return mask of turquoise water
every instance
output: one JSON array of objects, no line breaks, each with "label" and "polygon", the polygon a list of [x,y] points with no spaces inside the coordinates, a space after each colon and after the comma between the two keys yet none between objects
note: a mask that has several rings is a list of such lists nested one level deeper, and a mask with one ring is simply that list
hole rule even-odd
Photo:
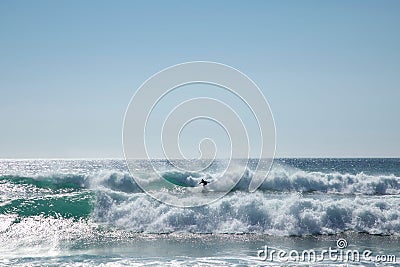
[{"label": "turquoise water", "polygon": [[[154,200],[141,191],[128,172],[123,160],[1,160],[0,166],[0,265],[64,265],[89,266],[102,264],[117,265],[181,266],[214,265],[220,266],[292,265],[300,262],[261,261],[257,252],[267,246],[271,249],[291,251],[312,249],[319,252],[330,247],[337,248],[337,239],[344,238],[349,246],[343,249],[370,250],[373,255],[394,255],[400,257],[400,159],[280,159],[275,162],[271,172],[258,191],[254,193],[247,192],[246,187],[252,174],[251,165],[235,188],[226,196],[210,205],[194,208],[182,208],[172,207]],[[212,179],[214,171],[193,174],[168,171],[168,163],[164,162],[166,176],[186,186],[194,186],[203,178]],[[376,259],[349,262],[327,259],[314,264],[329,266],[333,264],[376,266]],[[396,262],[383,264],[389,266],[398,265],[399,258]]]}]

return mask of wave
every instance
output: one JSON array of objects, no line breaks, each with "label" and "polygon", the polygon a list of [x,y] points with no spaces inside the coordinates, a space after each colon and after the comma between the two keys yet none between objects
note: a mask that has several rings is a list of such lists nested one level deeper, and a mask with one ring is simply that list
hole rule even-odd
[{"label": "wave", "polygon": [[261,192],[251,193],[239,192],[232,192],[224,198],[210,205],[196,208],[183,208],[172,207],[156,201],[142,193],[136,194],[123,193],[114,195],[104,191],[98,191],[93,211],[90,218],[57,218],[50,216],[38,215],[26,217],[20,217],[16,214],[0,215],[0,219],[3,223],[0,229],[0,239],[7,243],[16,240],[15,247],[32,244],[52,244],[55,238],[58,241],[74,239],[100,239],[104,234],[114,239],[136,233],[160,234],[171,233],[217,234],[262,234],[276,236],[298,236],[336,234],[349,231],[377,235],[391,235],[400,236],[400,212],[398,208],[400,201],[398,197],[367,197],[357,196],[353,198],[343,197],[333,199],[322,196],[312,197],[294,193],[271,195]]},{"label": "wave", "polygon": [[[361,172],[357,174],[339,173],[306,172],[301,170],[295,170],[285,167],[278,167],[272,170],[259,189],[261,191],[286,192],[300,192],[305,193],[318,192],[332,194],[365,195],[395,195],[400,194],[400,177],[393,175],[368,175]],[[175,185],[191,187],[197,186],[202,178],[212,182],[207,187],[213,191],[225,191],[226,184],[230,184],[230,180],[236,180],[240,172],[225,173],[221,181],[215,182],[215,175],[207,173],[201,173],[179,172],[166,172],[161,175],[168,181],[172,181]],[[93,183],[118,191],[137,193],[142,191],[130,176],[129,174],[112,172],[113,173],[105,173],[92,179]],[[246,170],[239,181],[233,189],[233,191],[247,191],[251,180],[254,174],[251,170]],[[147,178],[149,183],[157,183],[158,176],[151,178]]]},{"label": "wave", "polygon": [[15,214],[19,216],[19,218],[24,217],[36,216],[43,215],[47,217],[76,218],[74,219],[89,218],[93,209],[93,203],[94,195],[89,192],[83,192],[78,194],[63,194],[55,196],[48,196],[24,198],[20,198],[7,201],[0,204],[0,214]]},{"label": "wave", "polygon": [[260,192],[253,193],[233,192],[211,205],[195,208],[183,208],[172,207],[153,200],[143,194],[127,195],[129,194],[115,196],[104,192],[98,192],[97,201],[93,215],[95,221],[111,226],[135,232],[158,233],[186,232],[195,233],[251,233],[283,236],[294,235],[335,234],[347,231],[352,231],[383,235],[400,234],[400,211],[398,210],[399,198],[363,197],[357,196],[353,198],[326,198],[322,195],[317,197],[303,196],[295,193],[270,195]]},{"label": "wave", "polygon": [[[308,172],[279,164],[275,164],[268,176],[259,188],[262,191],[285,192],[299,192],[306,193],[317,192],[333,194],[376,195],[395,195],[400,194],[400,177],[393,175],[367,175],[362,172],[354,174],[334,172],[330,173],[316,172]],[[99,187],[107,188],[111,190],[129,193],[139,193],[143,192],[128,172],[124,172],[115,170],[103,170],[89,175],[71,174],[49,174],[41,176],[26,177],[20,176],[0,176],[0,184],[12,184],[13,186],[24,185],[26,190],[37,188],[55,192],[79,190],[83,188],[90,189],[95,189]],[[226,173],[221,177],[221,181],[216,178],[219,174],[188,172],[166,171],[161,174],[164,179],[178,186],[194,187],[198,185],[202,178],[212,182],[207,187],[214,191],[224,191],[226,186],[231,181],[237,180],[241,172],[236,172]],[[233,189],[233,191],[248,191],[249,184],[254,174],[251,170],[247,169],[244,173],[239,181]],[[150,183],[157,184],[160,178],[155,175],[145,178],[146,182]],[[140,177],[135,177],[135,179],[143,179]]]},{"label": "wave", "polygon": [[[362,173],[352,174],[312,172],[308,172],[281,167],[275,167],[270,173],[260,187],[258,191],[287,192],[294,192],[309,193],[316,192],[332,194],[361,195],[396,195],[400,194],[400,177],[393,175],[369,175]],[[222,178],[224,183],[213,183],[215,179],[213,174],[203,173],[175,172],[166,172],[162,174],[163,178],[179,186],[194,187],[198,185],[202,178],[212,182],[207,187],[213,191],[224,191],[227,184],[230,184],[228,180],[235,180],[240,173],[226,173]],[[92,176],[88,180],[87,186],[91,185],[92,187],[101,186],[117,191],[136,193],[143,192],[140,188],[134,181],[129,174],[118,172],[104,172],[100,175]],[[239,181],[233,189],[233,191],[247,191],[251,180],[254,174],[251,170],[246,170]],[[149,183],[157,183],[159,177],[151,177],[147,179]]]},{"label": "wave", "polygon": [[300,170],[291,170],[287,168],[280,167],[272,170],[270,174],[261,186],[260,190],[268,190],[284,192],[317,192],[328,193],[351,194],[378,195],[391,195],[400,194],[400,177],[393,175],[368,175],[361,172],[357,174],[344,174],[337,172],[332,173],[314,172],[307,172]]},{"label": "wave", "polygon": [[[11,176],[0,176],[0,185],[3,191],[0,195],[0,215],[12,216],[11,222],[20,222],[35,216],[70,219],[77,221],[84,219],[109,227],[133,232],[162,233],[180,232],[201,233],[253,233],[283,236],[292,235],[334,234],[346,231],[364,232],[369,234],[392,235],[400,235],[400,212],[397,208],[400,204],[400,178],[394,175],[379,175],[308,172],[276,164],[258,192],[248,194],[247,189],[253,175],[252,170],[247,170],[235,188],[225,197],[207,206],[183,209],[166,205],[152,199],[144,193],[127,172],[112,170],[104,170],[87,175],[73,174],[51,174],[33,177]],[[196,186],[202,178],[213,180],[212,175],[207,173],[193,173],[165,172],[164,175],[180,183]],[[240,174],[233,172],[225,175],[223,179],[233,179]],[[147,180],[151,183],[157,183],[157,178],[151,177]]]},{"label": "wave", "polygon": [[[207,206],[183,209],[169,206],[154,200],[138,190],[135,194],[124,192],[121,187],[130,180],[128,175],[121,173],[104,174],[91,188],[96,192],[96,202],[92,216],[94,221],[108,226],[135,232],[158,233],[186,232],[195,233],[251,233],[284,236],[296,235],[335,234],[347,231],[360,232],[377,235],[400,235],[400,212],[398,208],[400,201],[398,194],[400,189],[399,178],[393,175],[387,176],[374,176],[361,173],[353,175],[349,174],[313,172],[306,172],[285,167],[275,167],[257,192],[253,193],[246,192],[253,173],[248,169],[240,181],[227,196]],[[173,178],[182,182],[187,181],[193,185],[209,174],[195,175],[188,173],[169,172],[168,176],[177,175]],[[231,173],[223,178],[228,179],[237,174]],[[131,188],[137,190],[132,181]]]}]

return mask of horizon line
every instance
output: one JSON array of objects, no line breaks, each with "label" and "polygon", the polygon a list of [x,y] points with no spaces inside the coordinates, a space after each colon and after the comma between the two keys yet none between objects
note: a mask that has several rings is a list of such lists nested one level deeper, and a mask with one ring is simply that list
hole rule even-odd
[{"label": "horizon line", "polygon": [[[275,157],[272,159],[330,159],[400,159],[400,156],[383,156],[385,157],[377,156],[346,156],[340,157],[334,156],[336,157],[322,156],[317,157],[301,156],[285,156],[281,157]],[[60,157],[48,158],[44,157],[32,158],[4,158],[0,157],[0,161],[15,160],[22,160],[20,161],[27,160],[127,160],[122,157],[105,157],[101,158],[89,157],[69,157],[71,158],[64,157]],[[168,159],[162,158],[154,158],[150,160],[167,160]],[[132,160],[149,160],[145,158],[138,158]],[[243,160],[247,158],[233,158],[233,160]],[[226,160],[229,158],[221,158],[215,160]],[[250,157],[249,159],[258,159]],[[196,160],[195,158],[188,160]],[[174,160],[173,158],[169,160]],[[207,160],[206,158],[202,160]]]}]

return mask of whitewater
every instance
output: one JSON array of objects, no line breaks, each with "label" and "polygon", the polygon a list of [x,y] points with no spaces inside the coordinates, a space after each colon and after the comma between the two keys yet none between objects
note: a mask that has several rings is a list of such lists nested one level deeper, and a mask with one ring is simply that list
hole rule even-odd
[{"label": "whitewater", "polygon": [[[151,198],[138,186],[127,168],[124,160],[107,159],[103,160],[0,160],[0,242],[1,264],[23,265],[56,265],[66,262],[70,265],[96,265],[103,261],[113,265],[195,265],[201,262],[205,265],[263,265],[257,259],[257,250],[267,242],[276,247],[287,246],[294,243],[301,247],[316,246],[321,249],[339,237],[346,237],[354,246],[364,239],[374,250],[392,252],[400,245],[400,159],[276,159],[268,176],[257,191],[253,193],[248,192],[248,187],[254,173],[250,164],[234,188],[224,197],[208,205],[192,208],[181,208],[168,205]],[[197,188],[200,179],[209,179],[212,190],[216,192],[225,188],[212,187],[215,171],[207,170],[200,172],[179,172],[170,170],[167,162],[162,162],[165,166],[162,176],[167,179],[173,179],[181,185]],[[234,179],[238,173],[225,173],[225,179]],[[149,179],[157,191],[157,176]],[[200,256],[197,250],[204,251]]]}]

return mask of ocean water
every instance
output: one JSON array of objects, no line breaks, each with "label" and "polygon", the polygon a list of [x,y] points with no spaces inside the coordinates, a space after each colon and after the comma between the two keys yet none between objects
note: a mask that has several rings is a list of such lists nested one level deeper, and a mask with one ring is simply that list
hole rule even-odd
[{"label": "ocean water", "polygon": [[[0,160],[0,265],[25,266],[96,266],[101,264],[115,266],[291,266],[296,264],[318,266],[400,266],[400,159],[277,159],[265,181],[255,193],[248,193],[247,188],[252,177],[251,165],[234,189],[224,197],[209,205],[193,208],[178,208],[156,201],[143,192],[133,180],[123,160]],[[296,249],[300,254],[306,250],[312,250],[319,254],[330,248],[338,250],[339,258],[328,257],[316,262],[302,260],[300,256],[282,260],[268,254],[273,250],[289,252]],[[165,166],[165,178],[174,180],[181,186],[196,186],[203,177],[212,181],[214,172],[189,173],[168,171],[168,162],[158,162]],[[370,251],[370,257],[347,260],[343,256],[348,250],[363,252]],[[339,247],[339,239],[347,245]]]}]

